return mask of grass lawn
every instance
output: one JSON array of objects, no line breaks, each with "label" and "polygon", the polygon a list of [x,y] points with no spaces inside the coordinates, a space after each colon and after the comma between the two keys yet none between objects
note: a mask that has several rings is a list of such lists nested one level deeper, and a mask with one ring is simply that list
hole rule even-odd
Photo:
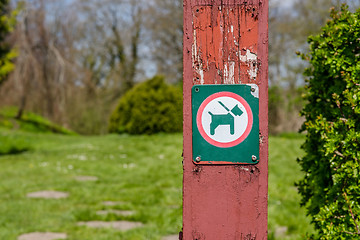
[{"label": "grass lawn", "polygon": [[302,174],[300,168],[296,161],[296,158],[302,156],[303,153],[300,146],[306,138],[299,136],[297,137],[270,137],[269,144],[269,198],[268,202],[269,220],[269,239],[286,239],[288,240],[305,239],[306,232],[313,233],[314,230],[310,224],[310,220],[306,216],[305,209],[299,207],[300,197],[294,184],[295,182],[302,178]]},{"label": "grass lawn", "polygon": [[[67,233],[69,240],[76,240],[159,239],[163,236],[175,234],[181,230],[182,174],[182,134],[161,134],[153,136],[141,136],[113,135],[90,137],[15,132],[11,134],[31,144],[31,150],[20,154],[0,156],[0,239],[15,240],[21,233],[50,231]],[[271,137],[270,141],[269,178],[269,239],[303,239],[304,233],[311,230],[303,210],[299,206],[299,197],[293,183],[302,176],[294,159],[302,154],[299,148],[303,138],[289,138]],[[76,224],[80,221],[91,221],[93,220],[104,220],[108,221],[123,220],[142,222],[142,227],[123,232],[110,229],[94,229]],[[25,198],[28,193],[43,190],[52,190],[68,192],[69,198],[53,200],[31,199]],[[135,214],[128,216],[119,216],[114,214],[97,215],[96,211],[107,209],[130,210]],[[78,176],[96,176],[98,181],[80,182],[74,179]],[[116,206],[107,206],[103,204],[104,200],[119,202]]]}]

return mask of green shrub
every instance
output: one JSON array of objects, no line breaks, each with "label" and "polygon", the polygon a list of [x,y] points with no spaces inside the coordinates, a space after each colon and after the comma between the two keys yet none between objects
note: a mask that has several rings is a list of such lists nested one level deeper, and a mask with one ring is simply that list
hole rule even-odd
[{"label": "green shrub", "polygon": [[24,139],[17,136],[12,136],[1,134],[0,135],[0,157],[1,155],[14,154],[21,153],[27,151],[31,149],[30,144]]},{"label": "green shrub", "polygon": [[352,14],[344,4],[340,12],[332,10],[331,19],[322,30],[321,34],[309,37],[310,52],[307,56],[302,53],[302,57],[310,62],[310,67],[306,69],[305,73],[308,77],[306,98],[308,102],[301,113],[307,118],[302,129],[306,134],[306,140],[302,147],[307,152],[303,158],[298,160],[305,174],[304,178],[298,183],[299,191],[302,196],[302,204],[307,206],[308,214],[312,217],[312,221],[318,231],[318,235],[311,238],[326,239],[360,239],[360,106],[360,10]]},{"label": "green shrub", "polygon": [[164,132],[168,133],[173,132],[178,132],[182,130],[182,94],[180,89],[167,85],[164,81],[163,77],[155,76],[155,77],[145,82],[139,84],[125,94],[120,100],[116,108],[110,117],[109,128],[109,132],[116,133],[145,134],[151,134],[160,132]]}]

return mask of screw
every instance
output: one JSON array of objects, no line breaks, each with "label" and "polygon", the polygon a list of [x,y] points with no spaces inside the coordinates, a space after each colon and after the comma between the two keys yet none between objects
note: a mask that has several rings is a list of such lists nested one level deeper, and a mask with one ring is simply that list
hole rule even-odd
[{"label": "screw", "polygon": [[195,92],[199,92],[199,88],[195,88]]},{"label": "screw", "polygon": [[195,162],[200,162],[201,161],[201,157],[199,156],[197,156],[195,160],[197,161]]},{"label": "screw", "polygon": [[253,162],[257,161],[257,157],[254,155],[252,155],[252,161],[255,161]]},{"label": "screw", "polygon": [[253,92],[257,91],[256,90],[255,87],[252,87],[251,90]]}]

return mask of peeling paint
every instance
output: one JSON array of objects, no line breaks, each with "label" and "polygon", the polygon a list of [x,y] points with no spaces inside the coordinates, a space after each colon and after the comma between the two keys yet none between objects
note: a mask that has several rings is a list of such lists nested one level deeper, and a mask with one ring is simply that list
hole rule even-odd
[{"label": "peeling paint", "polygon": [[241,170],[249,171],[249,168],[243,167],[238,168]]},{"label": "peeling paint", "polygon": [[204,84],[204,72],[202,68],[201,70],[202,66],[201,66],[198,71],[199,71],[200,79],[200,84]]},{"label": "peeling paint", "polygon": [[250,78],[251,79],[256,79],[258,71],[257,56],[254,52],[253,54],[249,49],[246,49],[246,53],[243,55],[242,56],[240,51],[240,61],[247,64],[248,68],[248,70],[247,71]]},{"label": "peeling paint", "polygon": [[204,84],[204,73],[202,61],[201,57],[198,50],[196,34],[196,30],[194,30],[193,33],[194,38],[194,42],[192,46],[192,61],[193,69],[196,71],[197,75],[197,76],[200,80],[200,84]]},{"label": "peeling paint", "polygon": [[257,43],[253,41],[258,37],[258,20],[253,16],[254,10],[258,8],[252,5],[250,6],[239,5],[231,6],[208,6],[198,5],[192,8],[193,19],[192,24],[193,37],[192,50],[193,84],[208,84],[213,82],[217,83],[232,84],[255,82],[258,74]]},{"label": "peeling paint", "polygon": [[249,49],[246,49],[246,53],[243,55],[242,56],[240,52],[240,61],[244,62],[253,61],[257,61],[257,56],[254,52],[253,54]]},{"label": "peeling paint", "polygon": [[228,62],[228,64],[225,64],[224,69],[224,84],[235,84],[235,62]]}]

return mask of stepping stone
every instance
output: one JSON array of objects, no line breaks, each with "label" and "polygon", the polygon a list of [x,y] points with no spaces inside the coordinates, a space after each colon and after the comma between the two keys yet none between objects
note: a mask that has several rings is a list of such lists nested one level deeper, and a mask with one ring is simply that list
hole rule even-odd
[{"label": "stepping stone", "polygon": [[51,191],[38,191],[40,192],[36,192],[28,193],[27,196],[29,198],[36,198],[53,199],[57,199],[66,198],[70,195],[69,194],[65,192]]},{"label": "stepping stone", "polygon": [[110,222],[100,221],[90,221],[88,222],[78,222],[78,225],[81,226],[87,226],[93,228],[111,228],[122,231],[126,231],[131,229],[143,226],[144,225],[140,222],[121,221],[114,221]]},{"label": "stepping stone", "polygon": [[39,232],[35,232],[33,233],[29,233],[21,235],[18,238],[18,240],[50,240],[65,239],[67,238],[67,234],[63,233],[57,233],[45,232],[43,233]]},{"label": "stepping stone", "polygon": [[171,235],[163,237],[161,240],[179,240],[179,235],[177,234],[175,235]]},{"label": "stepping stone", "polygon": [[83,182],[90,181],[97,181],[98,179],[98,177],[94,176],[77,176],[76,175],[75,180]]},{"label": "stepping stone", "polygon": [[98,215],[104,215],[113,214],[121,216],[129,216],[134,215],[135,212],[134,211],[124,210],[100,210],[95,213]]},{"label": "stepping stone", "polygon": [[106,206],[114,206],[126,204],[124,202],[116,201],[118,202],[112,201],[105,201],[101,203]]},{"label": "stepping stone", "polygon": [[288,227],[284,226],[279,226],[281,227],[276,228],[275,232],[275,236],[276,238],[280,238],[286,235],[287,231],[288,231]]}]

